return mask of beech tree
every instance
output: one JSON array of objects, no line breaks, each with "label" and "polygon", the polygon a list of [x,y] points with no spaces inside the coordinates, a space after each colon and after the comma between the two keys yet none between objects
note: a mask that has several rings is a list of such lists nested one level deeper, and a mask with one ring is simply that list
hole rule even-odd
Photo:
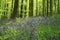
[{"label": "beech tree", "polygon": [[13,18],[13,19],[17,16],[18,8],[18,1],[20,0],[15,0],[14,5],[13,12],[11,14],[11,18]]},{"label": "beech tree", "polygon": [[29,15],[30,17],[33,16],[33,0],[29,0]]}]

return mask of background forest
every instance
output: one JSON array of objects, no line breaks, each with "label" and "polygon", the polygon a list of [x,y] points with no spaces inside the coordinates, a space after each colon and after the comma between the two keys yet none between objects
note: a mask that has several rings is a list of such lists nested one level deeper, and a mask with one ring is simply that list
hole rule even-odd
[{"label": "background forest", "polygon": [[8,19],[10,18],[23,17],[21,18],[25,17],[38,16],[51,16],[55,14],[59,14],[60,10],[60,1],[58,0],[1,0],[0,3],[0,19],[6,19],[4,18]]},{"label": "background forest", "polygon": [[60,40],[60,0],[0,0],[0,40]]}]

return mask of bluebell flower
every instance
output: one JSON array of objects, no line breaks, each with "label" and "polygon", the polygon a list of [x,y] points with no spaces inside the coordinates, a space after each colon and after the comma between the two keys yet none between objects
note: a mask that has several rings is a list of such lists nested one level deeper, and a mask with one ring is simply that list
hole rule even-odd
[{"label": "bluebell flower", "polygon": [[46,35],[45,33],[46,38],[51,38],[51,36],[48,32]]},{"label": "bluebell flower", "polygon": [[27,38],[29,38],[28,34],[26,37]]},{"label": "bluebell flower", "polygon": [[0,36],[2,36],[2,32],[0,32]]}]

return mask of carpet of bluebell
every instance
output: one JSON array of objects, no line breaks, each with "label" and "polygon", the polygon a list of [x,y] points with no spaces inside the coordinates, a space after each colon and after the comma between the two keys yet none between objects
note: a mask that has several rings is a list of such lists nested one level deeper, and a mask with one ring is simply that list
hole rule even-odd
[{"label": "carpet of bluebell", "polygon": [[[60,40],[60,24],[59,26],[60,22],[60,21],[55,21],[57,20],[53,21],[52,21],[48,18],[50,17],[32,17],[28,18],[19,18],[12,20],[14,19],[8,20],[9,19],[5,20],[0,20],[0,40]],[[53,24],[53,25],[52,26],[52,24]]]}]

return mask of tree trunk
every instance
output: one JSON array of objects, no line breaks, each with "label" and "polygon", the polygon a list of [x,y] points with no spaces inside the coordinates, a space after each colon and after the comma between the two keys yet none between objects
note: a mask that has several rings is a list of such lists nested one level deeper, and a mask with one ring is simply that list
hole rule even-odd
[{"label": "tree trunk", "polygon": [[44,15],[45,10],[44,12],[45,9],[44,8],[45,4],[44,6],[45,0],[43,0],[42,2],[43,10],[42,8],[42,13],[43,17]]},{"label": "tree trunk", "polygon": [[50,0],[50,16],[52,16],[52,8],[53,10],[52,5],[52,0]]},{"label": "tree trunk", "polygon": [[38,0],[36,0],[36,16],[38,16]]},{"label": "tree trunk", "polygon": [[58,4],[57,13],[59,13],[59,0],[58,0]]},{"label": "tree trunk", "polygon": [[20,16],[22,19],[23,8],[23,0],[21,0],[21,9]]},{"label": "tree trunk", "polygon": [[47,1],[47,17],[48,15],[48,0]]},{"label": "tree trunk", "polygon": [[18,7],[18,0],[15,0],[14,4],[13,13],[12,11],[11,18],[14,19],[15,19],[16,15],[17,17]]},{"label": "tree trunk", "polygon": [[33,16],[33,0],[29,0],[29,16]]}]

